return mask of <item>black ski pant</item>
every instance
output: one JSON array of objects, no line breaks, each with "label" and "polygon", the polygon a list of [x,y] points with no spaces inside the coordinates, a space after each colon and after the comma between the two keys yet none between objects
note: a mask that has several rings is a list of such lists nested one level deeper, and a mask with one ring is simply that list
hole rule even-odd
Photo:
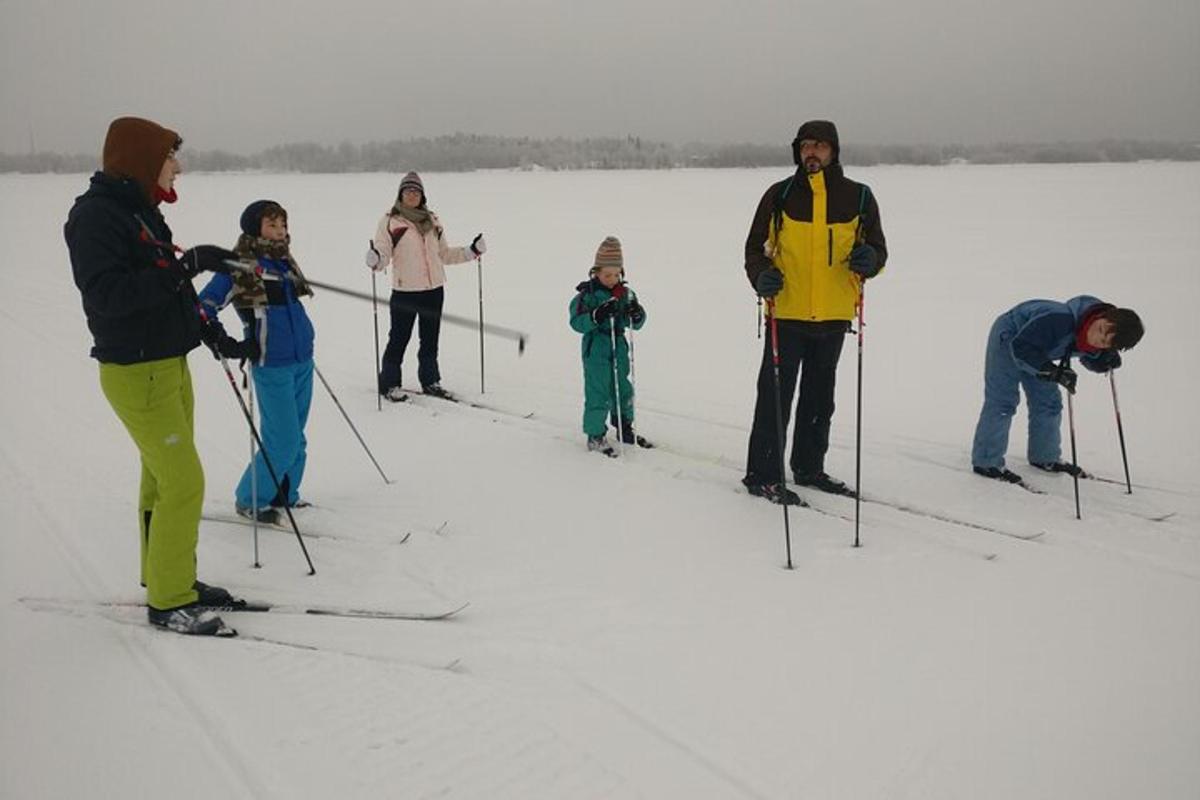
[{"label": "black ski pant", "polygon": [[440,383],[440,373],[438,365],[438,345],[445,288],[439,287],[431,290],[410,292],[392,291],[389,304],[391,322],[387,345],[382,357],[382,363],[379,378],[379,392],[384,393],[392,387],[401,385],[401,368],[405,352],[411,338],[414,325],[419,319],[418,378],[422,387]]},{"label": "black ski pant", "polygon": [[[779,380],[785,438],[790,415],[790,408],[799,372],[800,381],[790,463],[793,475],[812,475],[824,471],[824,459],[828,448],[830,426],[835,407],[834,398],[836,371],[849,321],[808,322],[793,320],[778,320],[780,361]],[[746,484],[771,484],[786,479],[779,475],[779,439],[776,420],[776,399],[771,334],[768,326],[757,384],[757,400],[748,451]]]}]

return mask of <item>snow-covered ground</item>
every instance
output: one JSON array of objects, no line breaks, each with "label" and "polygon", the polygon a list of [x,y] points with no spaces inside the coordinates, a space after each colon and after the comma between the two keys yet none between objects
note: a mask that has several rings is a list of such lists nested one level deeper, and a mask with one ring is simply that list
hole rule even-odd
[{"label": "snow-covered ground", "polygon": [[[913,510],[864,503],[861,548],[853,549],[852,501],[809,495],[820,512],[791,511],[794,571],[785,571],[782,511],[743,493],[740,484],[759,350],[753,297],[741,269],[744,234],[761,191],[785,170],[426,174],[427,193],[457,244],[484,230],[491,246],[483,267],[487,319],[531,334],[523,358],[509,341],[488,339],[486,396],[480,397],[477,331],[446,328],[441,345],[445,386],[510,413],[419,400],[375,410],[371,305],[323,292],[311,301],[319,366],[394,483],[385,485],[321,386],[316,388],[304,495],[317,505],[296,514],[318,571],[309,578],[294,536],[263,530],[257,570],[248,528],[203,522],[199,575],[255,598],[298,603],[424,610],[471,604],[449,622],[402,622],[265,614],[230,616],[243,638],[199,641],[147,629],[138,610],[101,610],[98,600],[137,600],[136,452],[102,397],[60,227],[86,176],[0,176],[0,481],[5,515],[0,540],[0,797],[99,797],[826,798],[1195,798],[1200,790],[1200,442],[1195,311],[1200,305],[1200,164],[1157,164],[853,169],[879,196],[893,258],[866,298],[864,492]],[[1081,522],[1067,477],[1029,476],[1045,497],[969,475],[969,440],[980,401],[983,346],[992,318],[1019,300],[1089,293],[1140,310],[1149,332],[1116,375],[1135,488],[1083,481]],[[360,253],[394,195],[398,176],[184,175],[168,218],[180,243],[232,243],[244,204],[268,196],[290,209],[295,252],[311,278],[369,291]],[[568,328],[566,306],[604,234],[622,238],[628,275],[651,315],[635,346],[640,430],[663,447],[608,460],[583,450],[578,336]],[[203,349],[191,355],[209,510],[226,513],[249,447],[246,430],[224,374]],[[1106,478],[1123,477],[1109,382],[1085,372],[1075,401],[1080,463]],[[855,346],[846,340],[828,469],[854,478]],[[446,311],[473,317],[478,303],[474,266],[451,267]],[[1016,420],[1009,464],[1023,473],[1024,415]],[[971,525],[1042,537],[1026,542]]]}]

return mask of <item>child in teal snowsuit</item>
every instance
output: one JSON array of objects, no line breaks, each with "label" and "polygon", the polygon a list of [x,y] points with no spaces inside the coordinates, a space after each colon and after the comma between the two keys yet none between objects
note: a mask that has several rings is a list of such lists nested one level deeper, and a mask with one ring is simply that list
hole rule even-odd
[{"label": "child in teal snowsuit", "polygon": [[588,449],[615,457],[616,452],[606,439],[607,421],[611,418],[614,427],[619,429],[622,442],[648,448],[654,445],[634,432],[634,390],[629,378],[630,369],[629,344],[624,333],[628,326],[637,331],[645,324],[646,313],[634,293],[622,280],[624,274],[621,246],[618,238],[609,236],[600,244],[588,281],[579,284],[569,307],[571,328],[583,334],[581,349],[584,372],[585,402],[582,427],[587,436]]}]

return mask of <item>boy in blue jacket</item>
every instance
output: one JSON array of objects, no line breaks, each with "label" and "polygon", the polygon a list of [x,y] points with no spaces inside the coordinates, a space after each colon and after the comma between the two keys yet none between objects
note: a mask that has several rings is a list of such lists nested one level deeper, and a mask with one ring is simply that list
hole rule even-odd
[{"label": "boy in blue jacket", "polygon": [[265,452],[281,484],[277,489],[260,451],[245,471],[234,493],[237,514],[269,524],[279,524],[279,507],[301,505],[299,490],[306,463],[306,439],[304,431],[311,403],[314,362],[314,329],[299,298],[313,295],[291,252],[286,210],[271,200],[260,200],[250,204],[240,217],[241,233],[234,250],[242,260],[256,262],[256,273],[216,274],[199,295],[202,309],[214,320],[221,309],[232,303],[244,324],[248,340],[256,341],[259,354],[252,366],[252,375],[259,402],[260,432]]},{"label": "boy in blue jacket", "polygon": [[584,371],[585,407],[583,417],[583,429],[587,437],[588,450],[614,457],[618,454],[606,439],[607,422],[610,418],[622,442],[648,448],[654,445],[633,431],[634,389],[630,380],[629,344],[625,335],[626,326],[639,331],[646,321],[646,313],[635,294],[622,280],[624,273],[620,240],[609,235],[599,246],[588,280],[576,286],[576,294],[569,306],[571,328],[583,335],[581,349]]},{"label": "boy in blue jacket", "polygon": [[1018,386],[1024,387],[1029,419],[1027,459],[1032,466],[1046,471],[1084,474],[1076,467],[1061,460],[1061,419],[1062,403],[1059,386],[1074,394],[1077,376],[1070,366],[1070,357],[1078,355],[1082,364],[1091,371],[1102,373],[1121,366],[1120,352],[1138,344],[1145,330],[1136,312],[1104,303],[1095,297],[1084,295],[1062,302],[1037,299],[1023,302],[998,317],[990,331],[986,353],[984,402],[975,432],[972,453],[973,471],[984,477],[1019,483],[1022,478],[1004,467],[1011,422],[1019,399]]}]

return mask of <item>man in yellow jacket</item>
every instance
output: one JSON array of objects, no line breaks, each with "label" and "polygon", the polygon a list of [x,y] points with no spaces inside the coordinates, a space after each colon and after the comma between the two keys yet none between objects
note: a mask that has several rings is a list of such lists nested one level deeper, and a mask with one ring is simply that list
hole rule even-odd
[{"label": "man in yellow jacket", "polygon": [[[767,302],[778,332],[780,402],[785,432],[798,374],[801,381],[789,464],[796,484],[823,491],[853,496],[853,490],[825,472],[824,463],[833,411],[836,371],[845,336],[856,311],[863,283],[880,272],[888,255],[876,200],[868,186],[847,179],[839,162],[840,149],[837,129],[831,121],[816,120],[803,123],[792,143],[796,174],[771,186],[760,200],[745,245],[745,270],[752,286]],[[772,333],[767,332],[757,384],[757,398],[744,483],[750,493],[780,504],[800,504],[800,498],[786,487],[786,477],[780,474],[779,435],[777,429]]]}]

